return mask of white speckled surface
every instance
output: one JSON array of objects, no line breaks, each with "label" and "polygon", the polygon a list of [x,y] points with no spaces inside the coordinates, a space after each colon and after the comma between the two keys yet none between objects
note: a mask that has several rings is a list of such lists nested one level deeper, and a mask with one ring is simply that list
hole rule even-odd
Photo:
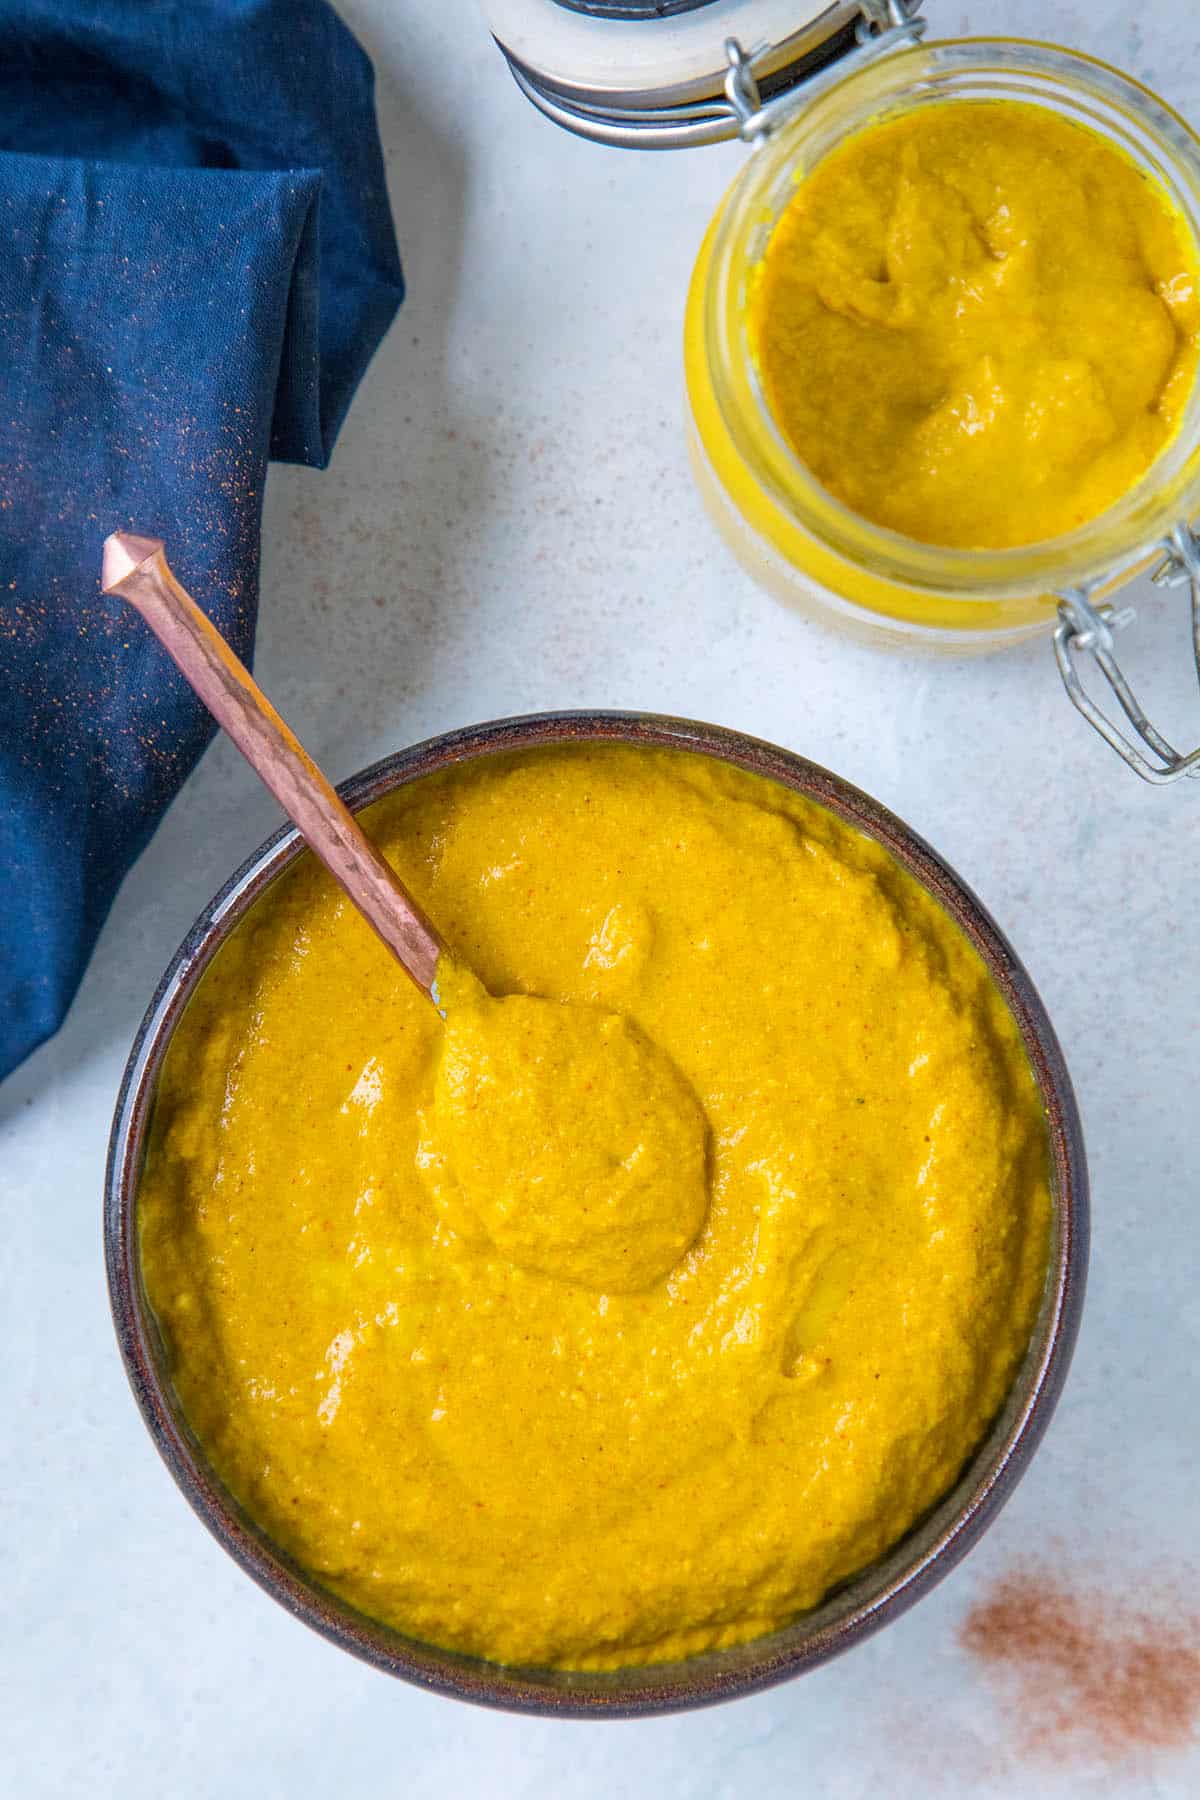
[{"label": "white speckled surface", "polygon": [[[344,9],[373,51],[410,298],[361,391],[330,472],[272,471],[258,670],[301,734],[337,779],[399,744],[468,720],[539,707],[612,704],[682,712],[753,730],[829,764],[897,809],[953,861],[996,913],[1041,986],[1071,1061],[1089,1135],[1096,1209],[1091,1287],[1077,1364],[1053,1429],[1017,1496],[972,1559],[916,1611],[844,1660],[794,1685],[707,1714],[614,1726],[558,1725],[476,1712],[387,1681],[310,1636],[239,1574],[193,1519],[150,1446],[127,1390],[110,1329],[99,1240],[100,1181],[109,1118],[123,1056],[158,973],[202,902],[276,821],[271,803],[225,744],[210,752],[122,893],[67,1028],[0,1091],[2,1526],[8,1572],[0,1633],[0,1789],[20,1800],[122,1794],[256,1800],[313,1795],[660,1797],[1190,1795],[1200,1792],[1200,1751],[1039,1760],[1024,1746],[1018,1719],[957,1640],[967,1609],[1033,1550],[1055,1557],[1069,1586],[1100,1581],[1136,1605],[1152,1586],[1172,1628],[1196,1591],[1198,1262],[1197,947],[1188,898],[1200,868],[1200,790],[1152,792],[1122,772],[1067,709],[1045,643],[991,661],[927,664],[857,648],[787,615],[746,583],[713,537],[690,487],[682,436],[678,331],[685,285],[699,236],[741,151],[656,159],[603,151],[557,134],[522,103],[471,8],[350,0]],[[939,30],[1053,36],[1123,65],[1194,117],[1200,115],[1200,40],[1179,0],[995,0],[932,7]],[[1130,658],[1181,732],[1200,733],[1179,599],[1147,599]]]}]

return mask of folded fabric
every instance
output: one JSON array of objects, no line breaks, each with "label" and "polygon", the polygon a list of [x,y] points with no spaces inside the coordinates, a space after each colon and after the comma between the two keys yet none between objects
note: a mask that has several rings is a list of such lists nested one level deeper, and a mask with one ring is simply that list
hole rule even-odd
[{"label": "folded fabric", "polygon": [[359,379],[404,293],[374,115],[372,67],[354,39],[322,0],[194,0],[187,6],[130,0],[0,0],[0,596],[0,862],[7,888],[0,919],[0,1078],[60,1024],[119,884],[212,734],[209,720],[143,625],[97,591],[102,538],[122,526],[165,538],[175,569],[247,660],[254,648],[262,491],[268,457],[324,466]]}]

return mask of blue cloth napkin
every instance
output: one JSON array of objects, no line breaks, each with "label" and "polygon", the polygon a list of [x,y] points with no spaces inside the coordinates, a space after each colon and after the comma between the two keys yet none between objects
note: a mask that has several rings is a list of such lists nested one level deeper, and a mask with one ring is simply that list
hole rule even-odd
[{"label": "blue cloth napkin", "polygon": [[324,466],[357,383],[404,294],[373,107],[373,70],[355,40],[321,0],[0,0],[0,872],[0,1078],[59,1026],[119,884],[212,734],[211,723],[146,629],[121,603],[98,595],[102,538],[122,527],[165,538],[173,567],[245,659],[253,652],[261,504],[267,457]]}]

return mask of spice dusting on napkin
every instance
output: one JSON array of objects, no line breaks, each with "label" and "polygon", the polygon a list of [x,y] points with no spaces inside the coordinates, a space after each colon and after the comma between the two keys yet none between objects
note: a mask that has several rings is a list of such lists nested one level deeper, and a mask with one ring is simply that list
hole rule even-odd
[{"label": "spice dusting on napkin", "polygon": [[356,386],[403,294],[374,112],[372,67],[324,0],[192,0],[186,8],[117,0],[0,0],[0,559],[0,858],[6,901],[0,912],[0,1077],[61,1023],[118,885],[211,736],[211,722],[144,627],[98,593],[100,545],[120,527],[164,537],[179,577],[200,596],[244,660],[252,653],[258,591],[259,527],[267,457],[324,466]]}]

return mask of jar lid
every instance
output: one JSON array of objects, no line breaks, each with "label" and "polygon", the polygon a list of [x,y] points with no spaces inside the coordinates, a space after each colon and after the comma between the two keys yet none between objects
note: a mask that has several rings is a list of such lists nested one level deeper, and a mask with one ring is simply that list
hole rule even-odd
[{"label": "jar lid", "polygon": [[914,37],[921,28],[916,0],[721,0],[482,0],[485,18],[521,89],[547,116],[568,129],[606,143],[645,148],[674,148],[743,136],[760,107],[790,93],[796,85],[865,42]]}]

